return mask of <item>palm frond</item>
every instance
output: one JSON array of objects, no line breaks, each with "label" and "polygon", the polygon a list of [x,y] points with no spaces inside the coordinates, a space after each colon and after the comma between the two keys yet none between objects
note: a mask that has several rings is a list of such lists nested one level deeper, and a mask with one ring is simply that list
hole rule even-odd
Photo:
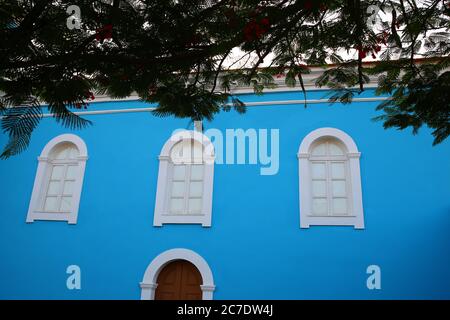
[{"label": "palm frond", "polygon": [[34,100],[29,102],[29,104],[25,106],[15,107],[3,108],[3,116],[1,123],[2,131],[8,135],[9,139],[0,156],[0,159],[5,159],[18,154],[27,148],[31,139],[31,135],[33,131],[39,123],[42,117],[42,111],[41,107],[36,100]]},{"label": "palm frond", "polygon": [[60,123],[64,126],[73,130],[82,129],[93,123],[88,120],[82,118],[74,113],[68,109],[66,105],[60,102],[53,102],[48,105],[48,109],[58,123]]}]

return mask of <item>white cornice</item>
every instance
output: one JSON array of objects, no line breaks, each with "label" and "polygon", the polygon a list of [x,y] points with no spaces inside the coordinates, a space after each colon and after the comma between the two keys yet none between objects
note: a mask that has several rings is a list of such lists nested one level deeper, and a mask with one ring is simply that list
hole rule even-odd
[{"label": "white cornice", "polygon": [[[311,74],[302,74],[305,90],[308,91],[328,91],[333,89],[326,87],[319,88],[315,84],[315,80],[323,73],[324,69],[322,68],[315,67],[311,69]],[[290,87],[285,84],[285,77],[283,76],[279,78],[275,77],[275,81],[276,87],[271,89],[268,88],[264,89],[264,93],[271,93],[292,92],[301,91],[301,87],[298,84],[294,87]],[[102,102],[125,101],[139,100],[138,94],[133,93],[130,97],[114,99],[105,95],[97,96],[95,102]],[[253,88],[248,86],[243,86],[237,87],[237,86],[231,89],[231,94],[250,94],[254,93]],[[373,76],[369,76],[370,82],[364,86],[367,89],[377,88],[377,77]],[[354,89],[358,89],[360,88],[355,86]]]}]

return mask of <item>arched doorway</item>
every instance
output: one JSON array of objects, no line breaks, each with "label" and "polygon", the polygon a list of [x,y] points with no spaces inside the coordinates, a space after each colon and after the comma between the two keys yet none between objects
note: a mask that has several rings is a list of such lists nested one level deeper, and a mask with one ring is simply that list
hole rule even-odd
[{"label": "arched doorway", "polygon": [[166,265],[159,274],[157,280],[157,286],[155,294],[155,300],[202,300],[202,292],[201,288],[202,280],[201,275],[197,268],[191,263],[185,260],[177,260]]},{"label": "arched doorway", "polygon": [[[194,251],[182,248],[178,248],[174,249],[171,249],[164,252],[155,257],[146,269],[142,282],[140,283],[141,291],[141,300],[154,300],[156,297],[156,291],[159,286],[160,281],[159,276],[164,276],[163,272],[164,272],[166,266],[178,261],[184,261],[193,265],[200,274],[201,283],[200,287],[202,300],[212,300],[215,286],[212,272],[208,264],[201,256],[194,252]],[[169,273],[170,269],[165,272]]]}]

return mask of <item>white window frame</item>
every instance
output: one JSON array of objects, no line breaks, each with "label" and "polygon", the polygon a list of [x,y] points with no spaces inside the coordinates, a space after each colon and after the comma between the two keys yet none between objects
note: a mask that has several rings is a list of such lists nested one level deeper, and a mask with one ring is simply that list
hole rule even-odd
[{"label": "white window frame", "polygon": [[[200,224],[204,227],[210,227],[212,218],[212,198],[213,192],[214,162],[215,158],[214,153],[214,146],[207,136],[198,131],[185,130],[174,133],[164,145],[159,156],[159,167],[154,217],[153,225],[159,227],[165,224]],[[170,154],[173,146],[183,140],[193,140],[203,145],[203,152],[202,157],[204,168],[203,185],[202,212],[199,214],[173,214],[169,212],[169,205],[168,200],[170,192],[170,182],[172,174],[172,167],[173,163]]]},{"label": "white window frame", "polygon": [[[362,193],[360,169],[360,158],[361,154],[352,138],[344,132],[335,128],[321,128],[313,131],[306,136],[301,143],[297,154],[299,161],[299,189],[300,211],[300,228],[308,228],[312,225],[345,226],[354,226],[355,229],[364,229],[364,218],[362,198]],[[350,215],[340,216],[314,216],[312,213],[312,181],[310,172],[311,154],[312,148],[317,141],[324,138],[335,138],[345,146],[345,158],[348,164],[348,175],[347,188],[350,189],[347,195],[351,210]]]},{"label": "white window frame", "polygon": [[[83,140],[79,137],[73,134],[63,134],[54,138],[50,141],[46,145],[38,158],[38,164],[32,193],[26,220],[27,223],[31,223],[36,220],[59,221],[66,221],[70,224],[76,224],[78,216],[79,206],[86,164],[88,158],[87,147]],[[52,161],[50,157],[52,151],[62,143],[71,143],[77,147],[79,153],[76,159],[79,167],[78,176],[75,181],[73,188],[73,192],[70,211],[66,213],[47,212],[42,209],[42,205],[52,167]]]}]

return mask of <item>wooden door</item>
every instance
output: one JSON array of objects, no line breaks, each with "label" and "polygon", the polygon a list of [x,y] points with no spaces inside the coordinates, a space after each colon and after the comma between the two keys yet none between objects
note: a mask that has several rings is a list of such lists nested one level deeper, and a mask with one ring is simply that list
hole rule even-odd
[{"label": "wooden door", "polygon": [[183,260],[178,260],[173,262],[172,262],[165,266],[158,276],[157,281],[157,286],[155,294],[155,300],[202,300],[202,292],[200,286],[202,283],[202,278],[197,268],[190,262]]}]

